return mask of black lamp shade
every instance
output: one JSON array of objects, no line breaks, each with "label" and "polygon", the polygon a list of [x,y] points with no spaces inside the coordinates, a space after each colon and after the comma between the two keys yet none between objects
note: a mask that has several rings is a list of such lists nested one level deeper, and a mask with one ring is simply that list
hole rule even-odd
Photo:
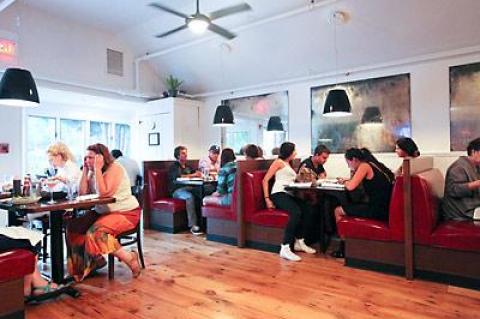
[{"label": "black lamp shade", "polygon": [[365,110],[363,114],[361,122],[362,124],[375,123],[382,123],[383,119],[378,106],[370,106],[365,109]]},{"label": "black lamp shade", "polygon": [[350,102],[345,90],[339,89],[333,89],[328,92],[324,107],[323,116],[331,117],[335,117],[351,115],[351,107]]},{"label": "black lamp shade", "polygon": [[234,117],[232,112],[229,106],[227,105],[222,101],[221,105],[217,106],[217,107],[214,118],[213,123],[214,126],[230,126],[234,124]]},{"label": "black lamp shade", "polygon": [[0,104],[11,106],[27,107],[32,106],[39,106],[39,99],[37,89],[33,78],[30,72],[23,69],[13,68],[9,68],[4,73],[0,83]]},{"label": "black lamp shade", "polygon": [[271,116],[269,119],[267,126],[267,131],[284,131],[283,125],[279,116]]}]

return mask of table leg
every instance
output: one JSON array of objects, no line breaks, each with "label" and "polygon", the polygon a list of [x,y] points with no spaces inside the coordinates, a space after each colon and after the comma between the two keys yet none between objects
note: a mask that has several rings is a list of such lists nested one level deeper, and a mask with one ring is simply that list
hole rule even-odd
[{"label": "table leg", "polygon": [[325,253],[328,248],[329,244],[329,239],[327,233],[326,235],[325,226],[326,220],[328,217],[330,206],[330,199],[328,195],[324,195],[322,199],[323,199],[323,210],[320,223],[320,249],[322,253]]},{"label": "table leg", "polygon": [[63,239],[62,227],[63,225],[63,215],[64,211],[51,211],[50,214],[50,232],[51,266],[52,280],[56,283],[64,283],[64,262]]}]

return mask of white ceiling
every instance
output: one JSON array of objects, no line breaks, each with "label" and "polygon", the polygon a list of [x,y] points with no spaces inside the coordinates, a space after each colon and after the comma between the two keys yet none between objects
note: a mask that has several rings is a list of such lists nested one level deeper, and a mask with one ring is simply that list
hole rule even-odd
[{"label": "white ceiling", "polygon": [[[164,39],[158,39],[153,36],[179,26],[184,22],[181,18],[153,9],[147,5],[152,1],[138,0],[87,0],[77,1],[55,0],[24,0],[28,5],[40,10],[98,28],[116,35],[129,43],[137,56],[173,48],[201,39],[205,41],[148,59],[162,78],[170,73],[185,80],[184,90],[192,94],[236,88],[335,71],[334,30],[327,18],[334,9],[347,11],[351,18],[348,23],[337,27],[338,69],[345,69],[409,58],[425,54],[480,45],[480,0],[317,0],[319,8],[248,28],[244,26],[308,6],[311,0],[244,0],[252,6],[252,11],[220,19],[215,22],[226,28],[237,32],[238,37],[228,43],[232,50],[221,49],[225,40],[209,32],[199,37],[185,30]],[[157,2],[188,14],[195,11],[195,0],[157,0]],[[241,2],[243,0],[202,0],[201,11],[208,12]]]}]

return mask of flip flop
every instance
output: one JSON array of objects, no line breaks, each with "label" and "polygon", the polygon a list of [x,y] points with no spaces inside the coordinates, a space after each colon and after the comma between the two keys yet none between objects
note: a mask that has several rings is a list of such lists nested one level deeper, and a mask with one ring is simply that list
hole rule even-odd
[{"label": "flip flop", "polygon": [[[36,303],[41,302],[57,297],[61,294],[62,294],[65,288],[67,288],[67,287],[63,285],[59,285],[56,287],[52,287],[52,282],[47,282],[49,283],[45,286],[37,287],[32,288],[32,294],[29,296],[25,297],[25,303]],[[35,291],[40,291],[40,293],[38,294],[34,294]]]}]

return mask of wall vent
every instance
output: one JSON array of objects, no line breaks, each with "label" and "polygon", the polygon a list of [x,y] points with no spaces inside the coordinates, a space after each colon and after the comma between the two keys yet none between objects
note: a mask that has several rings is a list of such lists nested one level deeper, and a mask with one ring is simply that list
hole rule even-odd
[{"label": "wall vent", "polygon": [[119,76],[123,76],[123,52],[118,51],[110,49],[107,48],[107,73],[110,74]]}]

